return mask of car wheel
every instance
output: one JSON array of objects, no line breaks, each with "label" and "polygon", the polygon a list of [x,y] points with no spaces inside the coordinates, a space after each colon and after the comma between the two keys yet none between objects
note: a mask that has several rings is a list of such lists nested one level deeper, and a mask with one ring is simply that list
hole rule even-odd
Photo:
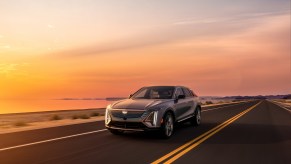
[{"label": "car wheel", "polygon": [[164,122],[162,128],[162,137],[165,138],[169,138],[173,135],[174,129],[174,119],[172,114],[171,113],[167,113],[164,117]]},{"label": "car wheel", "polygon": [[194,117],[191,119],[191,124],[195,126],[197,126],[201,124],[201,108],[200,107],[196,107],[198,108],[196,109]]},{"label": "car wheel", "polygon": [[109,130],[112,134],[116,135],[120,135],[123,134],[123,131],[119,130],[111,129]]}]

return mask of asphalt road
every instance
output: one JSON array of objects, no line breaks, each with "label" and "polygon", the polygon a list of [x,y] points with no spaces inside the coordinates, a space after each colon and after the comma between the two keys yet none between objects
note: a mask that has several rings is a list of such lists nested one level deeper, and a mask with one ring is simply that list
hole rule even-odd
[{"label": "asphalt road", "polygon": [[159,139],[155,134],[134,133],[130,133],[120,136],[113,135],[104,129],[104,121],[36,130],[6,134],[0,134],[0,164],[27,163],[46,163],[50,164],[61,163],[124,163],[128,164],[149,163],[198,163],[213,164],[240,163],[287,164],[291,163],[291,112],[269,101],[264,100],[262,101],[253,101],[241,103],[207,107],[203,109],[202,117],[203,121],[199,127],[193,127],[186,123],[177,126],[173,137],[167,140]]}]

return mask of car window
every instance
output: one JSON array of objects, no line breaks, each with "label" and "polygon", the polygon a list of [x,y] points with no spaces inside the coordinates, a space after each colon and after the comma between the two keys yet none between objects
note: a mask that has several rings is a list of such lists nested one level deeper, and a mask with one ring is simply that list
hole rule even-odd
[{"label": "car window", "polygon": [[193,97],[198,97],[191,89],[190,92]]},{"label": "car window", "polygon": [[175,88],[174,87],[162,86],[156,86],[152,87],[147,87],[143,88],[136,93],[131,97],[134,99],[172,99],[172,98],[174,91]]},{"label": "car window", "polygon": [[175,95],[176,99],[179,95],[185,95],[181,88],[177,88],[177,90]]},{"label": "car window", "polygon": [[185,97],[193,97],[191,93],[187,88],[183,88],[184,94],[185,92]]}]

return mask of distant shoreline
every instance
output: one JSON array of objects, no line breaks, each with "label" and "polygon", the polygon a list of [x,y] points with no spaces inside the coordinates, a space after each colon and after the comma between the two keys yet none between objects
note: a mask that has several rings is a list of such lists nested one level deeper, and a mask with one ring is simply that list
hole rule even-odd
[{"label": "distant shoreline", "polygon": [[76,109],[69,109],[53,110],[41,111],[25,112],[8,113],[5,113],[1,114],[0,112],[0,116],[7,115],[5,116],[10,115],[19,115],[34,114],[41,114],[52,113],[67,112],[82,111],[100,110],[104,109],[105,111],[105,107],[103,108],[92,108]]}]

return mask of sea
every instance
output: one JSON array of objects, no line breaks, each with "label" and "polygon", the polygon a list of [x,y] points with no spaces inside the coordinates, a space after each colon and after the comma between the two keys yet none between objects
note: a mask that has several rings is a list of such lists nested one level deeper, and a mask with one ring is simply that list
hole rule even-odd
[{"label": "sea", "polygon": [[35,99],[31,99],[29,100],[0,100],[0,114],[15,113],[37,112],[47,111],[62,110],[86,109],[93,108],[106,108],[106,106],[115,101],[101,100],[53,100]]}]

